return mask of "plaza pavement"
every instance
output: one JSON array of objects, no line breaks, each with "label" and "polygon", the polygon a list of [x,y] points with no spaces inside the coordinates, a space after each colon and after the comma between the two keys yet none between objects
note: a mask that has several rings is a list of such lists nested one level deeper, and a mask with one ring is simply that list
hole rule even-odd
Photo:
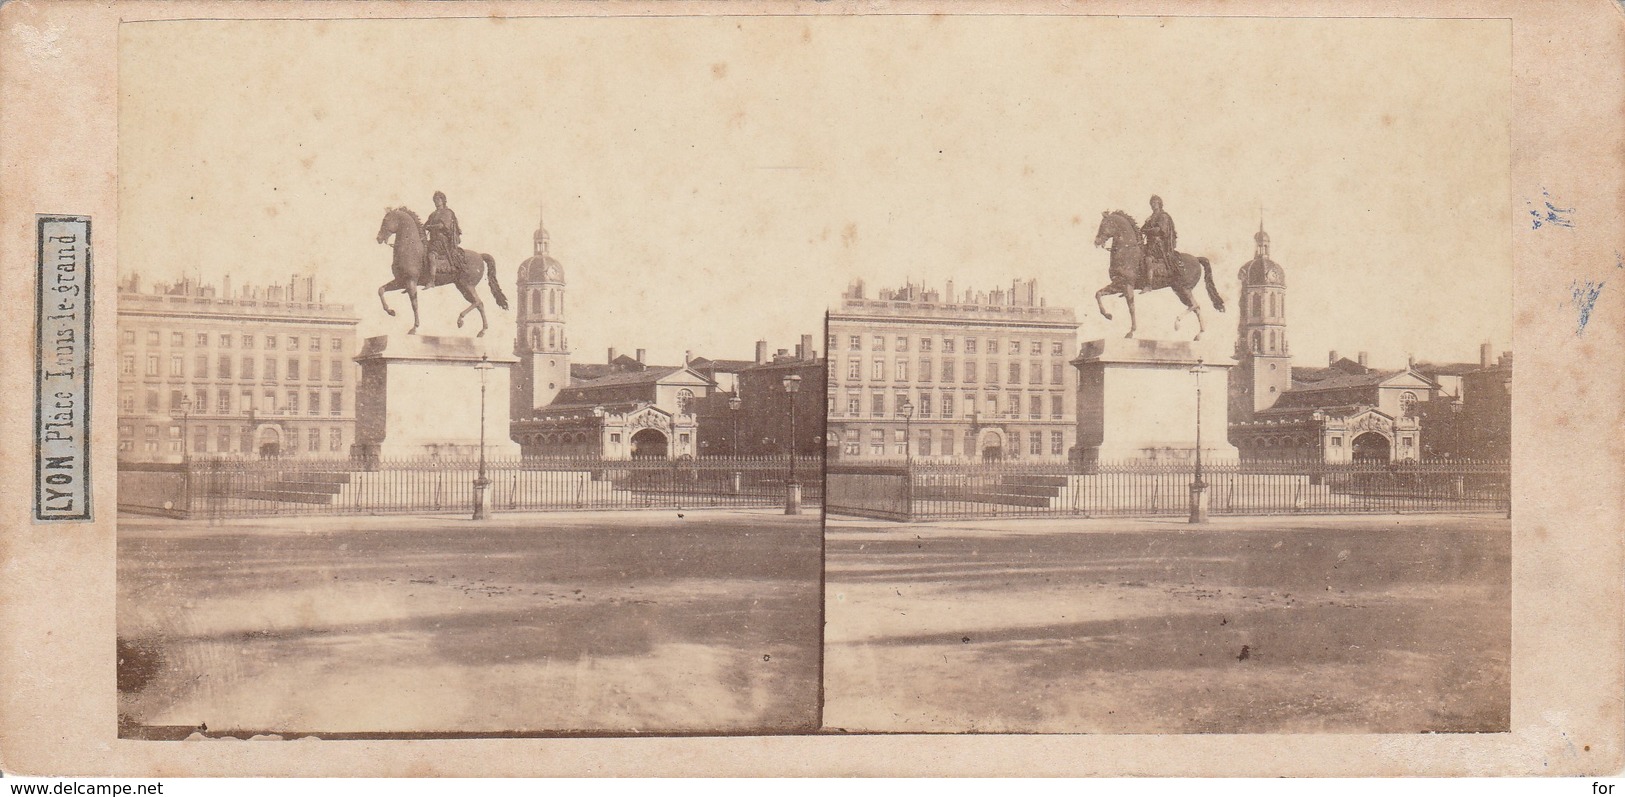
[{"label": "plaza pavement", "polygon": [[1025,519],[909,524],[830,518],[827,527],[826,727],[846,731],[1175,733],[1505,731],[1510,721],[1510,521],[1500,516],[1224,517],[1198,528],[1176,520]]},{"label": "plaza pavement", "polygon": [[120,516],[118,596],[120,719],[124,736],[177,739],[206,724],[211,734],[264,732],[291,735],[736,732],[807,730],[816,726],[819,679],[820,516],[785,517],[780,509],[499,514],[480,524],[461,516],[274,518],[217,523]]}]

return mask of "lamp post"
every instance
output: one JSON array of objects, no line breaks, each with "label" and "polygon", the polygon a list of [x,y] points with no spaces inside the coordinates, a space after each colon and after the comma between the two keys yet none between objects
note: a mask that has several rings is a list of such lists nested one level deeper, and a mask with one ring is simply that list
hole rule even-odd
[{"label": "lamp post", "polygon": [[190,409],[193,405],[192,395],[187,394],[182,396],[180,403],[182,414],[182,437],[181,441],[183,473],[183,512],[189,517],[191,512],[192,498],[192,476],[190,462],[190,452],[191,438],[189,426]]},{"label": "lamp post", "polygon": [[489,362],[488,355],[482,355],[481,362],[474,367],[480,372],[480,427],[477,477],[473,483],[474,492],[472,520],[488,520],[489,514],[486,502],[486,492],[490,484],[486,470],[486,437],[485,439],[487,373],[495,367]]},{"label": "lamp post", "polygon": [[733,433],[731,451],[732,455],[736,457],[739,456],[739,411],[742,405],[742,399],[737,395],[733,395],[726,401],[729,408],[732,419]]},{"label": "lamp post", "polygon": [[801,487],[796,478],[796,396],[799,391],[801,376],[793,373],[784,376],[782,383],[790,405],[790,437],[788,446],[789,466],[785,514],[790,515],[801,514]]},{"label": "lamp post", "polygon": [[898,412],[903,418],[905,422],[905,463],[908,467],[912,468],[912,446],[911,421],[915,411],[915,406],[910,402],[905,400],[898,408]]},{"label": "lamp post", "polygon": [[1208,506],[1207,485],[1203,477],[1201,427],[1202,416],[1201,399],[1202,375],[1209,370],[1202,359],[1190,371],[1196,378],[1196,443],[1194,477],[1190,485],[1190,506],[1189,523],[1196,524],[1208,522]]}]

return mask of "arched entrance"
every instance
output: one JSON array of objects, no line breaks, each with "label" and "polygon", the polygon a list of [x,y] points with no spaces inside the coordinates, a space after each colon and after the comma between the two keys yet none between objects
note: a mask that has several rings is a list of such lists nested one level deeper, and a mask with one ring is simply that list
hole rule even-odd
[{"label": "arched entrance", "polygon": [[256,435],[255,450],[260,458],[272,458],[280,456],[282,445],[282,437],[281,430],[275,426],[261,426]]},{"label": "arched entrance", "polygon": [[1354,460],[1360,462],[1372,462],[1385,463],[1391,460],[1391,444],[1388,438],[1378,432],[1366,432],[1355,437],[1352,442],[1352,455]]},{"label": "arched entrance", "polygon": [[668,458],[668,438],[660,431],[650,428],[646,428],[634,434],[630,440],[632,448],[631,455],[635,458]]},{"label": "arched entrance", "polygon": [[1002,435],[991,431],[982,436],[979,441],[980,458],[984,462],[997,462],[1002,461],[1004,452]]}]

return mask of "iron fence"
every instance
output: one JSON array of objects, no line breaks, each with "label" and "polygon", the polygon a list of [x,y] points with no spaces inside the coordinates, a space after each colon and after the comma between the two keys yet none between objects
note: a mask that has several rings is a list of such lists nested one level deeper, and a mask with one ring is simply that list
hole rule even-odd
[{"label": "iron fence", "polygon": [[[1031,463],[829,465],[828,512],[913,520],[1037,516],[1121,517],[1189,514],[1194,470],[1191,463],[1138,461],[1077,466]],[[1509,512],[1510,508],[1510,466],[1506,461],[1435,460],[1386,463],[1364,462],[1337,464],[1286,461],[1205,463],[1202,476],[1211,515],[1289,514]]]},{"label": "iron fence", "polygon": [[[241,459],[214,458],[178,465],[121,464],[121,481],[165,476],[160,491],[121,490],[120,509],[191,517],[237,517],[273,515],[467,511],[472,507],[480,463],[474,459]],[[681,460],[549,458],[487,460],[483,468],[489,483],[485,504],[493,511],[566,510],[783,506],[791,473],[790,461],[784,457],[708,457]],[[816,507],[822,499],[822,459],[802,456],[795,463],[795,481],[801,485],[803,503]]]}]

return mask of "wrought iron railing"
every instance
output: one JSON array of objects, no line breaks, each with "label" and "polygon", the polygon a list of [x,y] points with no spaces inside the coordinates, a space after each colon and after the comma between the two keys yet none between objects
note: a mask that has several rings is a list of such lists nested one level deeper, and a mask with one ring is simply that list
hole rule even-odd
[{"label": "wrought iron railing", "polygon": [[[834,462],[828,466],[829,493],[825,501],[828,512],[914,520],[1026,516],[1126,517],[1188,515],[1195,472],[1192,463],[1146,461],[1096,464],[1084,467],[1050,463],[982,463],[968,464],[883,462],[869,461],[860,466]],[[1328,463],[1287,461],[1205,463],[1202,474],[1210,515],[1371,513],[1510,512],[1510,467],[1506,461],[1437,460],[1433,461]]]},{"label": "wrought iron railing", "polygon": [[[211,458],[164,464],[120,463],[120,509],[192,517],[239,517],[292,514],[379,514],[403,512],[459,512],[471,509],[480,465],[477,459],[257,459]],[[784,457],[705,457],[696,459],[644,459],[550,458],[488,459],[483,467],[490,484],[485,501],[492,511],[737,507],[784,506],[791,474],[790,461]],[[795,481],[801,485],[803,503],[815,511],[823,495],[822,458],[802,456],[795,461]]]}]

